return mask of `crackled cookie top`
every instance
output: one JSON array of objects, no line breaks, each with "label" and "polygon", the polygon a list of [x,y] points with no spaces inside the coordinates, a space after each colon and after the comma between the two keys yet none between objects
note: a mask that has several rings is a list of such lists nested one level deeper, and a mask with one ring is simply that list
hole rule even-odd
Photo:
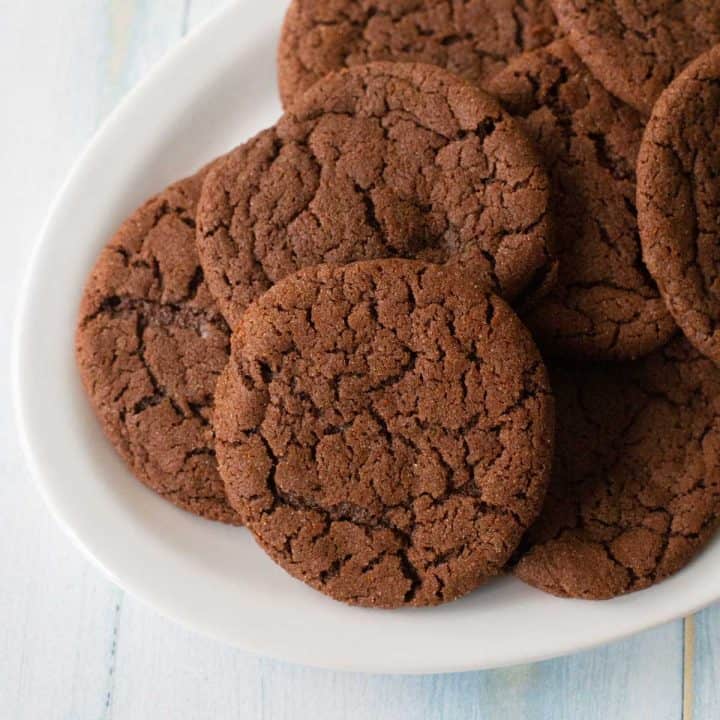
[{"label": "crackled cookie top", "polygon": [[332,597],[353,604],[386,607],[433,605],[459,597],[500,571],[542,505],[552,456],[553,410],[545,369],[527,330],[502,300],[440,266],[405,260],[386,260],[306,269],[283,280],[250,307],[234,332],[230,364],[218,383],[216,422],[219,461],[229,499],[268,554],[291,574]]},{"label": "crackled cookie top", "polygon": [[611,92],[647,116],[661,92],[690,61],[720,41],[720,4],[715,0],[572,0],[549,0],[557,16],[560,26],[567,34],[570,43],[600,82]]},{"label": "crackled cookie top", "polygon": [[90,276],[82,301],[76,337],[76,352],[83,383],[107,436],[139,480],[179,507],[215,520],[240,522],[227,503],[216,463],[211,417],[215,381],[227,362],[229,351],[229,331],[204,282],[194,243],[196,206],[204,171],[195,176],[176,183],[143,205],[122,226],[102,252]]},{"label": "crackled cookie top", "polygon": [[275,126],[234,151],[207,177],[199,208],[198,247],[208,283],[229,323],[234,326],[247,304],[281,278],[301,268],[324,262],[337,263],[397,256],[457,262],[471,274],[507,298],[516,298],[522,291],[537,292],[554,268],[549,213],[549,182],[541,162],[529,140],[493,98],[443,70],[427,65],[375,63],[335,74],[316,84]]},{"label": "crackled cookie top", "polygon": [[508,59],[528,50],[550,43],[556,31],[556,22],[548,0],[362,0],[293,0],[287,13],[280,42],[278,57],[280,93],[286,106],[317,81],[333,71],[373,61],[419,62],[437,65],[458,74],[474,84],[481,85],[504,67]]},{"label": "crackled cookie top", "polygon": [[715,532],[720,516],[720,370],[698,353],[681,337],[637,364],[552,370],[550,374],[557,402],[558,428],[553,476],[543,512],[526,539],[529,549],[514,571],[522,580],[556,595],[592,599],[609,598],[654,584],[685,566]]},{"label": "crackled cookie top", "polygon": [[543,351],[555,355],[576,355],[601,358],[629,359],[645,355],[668,341],[676,327],[642,261],[635,205],[635,163],[644,125],[636,111],[610,95],[588,72],[564,39],[546,47],[518,57],[488,85],[510,113],[524,121],[524,126],[542,153],[551,176],[560,259],[558,281],[553,291],[523,316]]},{"label": "crackled cookie top", "polygon": [[656,106],[644,136],[638,163],[638,207],[644,257],[674,318],[690,341],[704,354],[720,365],[720,44],[690,66],[662,95]]}]

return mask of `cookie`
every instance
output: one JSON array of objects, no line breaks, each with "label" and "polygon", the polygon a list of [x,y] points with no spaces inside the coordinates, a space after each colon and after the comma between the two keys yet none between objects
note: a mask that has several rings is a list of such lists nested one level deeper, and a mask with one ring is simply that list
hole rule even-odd
[{"label": "cookie", "polygon": [[229,154],[207,177],[198,211],[198,249],[209,286],[231,327],[238,322],[245,307],[278,280],[299,269],[325,262],[338,264],[367,259],[405,257],[455,263],[505,297],[514,300],[541,292],[555,271],[549,202],[549,182],[541,160],[529,140],[495,99],[444,70],[427,65],[376,63],[335,73],[313,87],[275,126]]},{"label": "cookie", "polygon": [[226,365],[229,353],[229,330],[205,284],[194,244],[196,207],[205,170],[175,184],[141,206],[121,227],[103,250],[91,274],[82,299],[76,338],[76,359],[87,394],[108,438],[136,476],[147,486],[181,508],[211,519],[237,524],[240,520],[228,504],[217,466],[212,425],[213,396],[216,379]]},{"label": "cookie", "polygon": [[720,365],[720,242],[720,44],[691,65],[662,95],[656,106],[644,136],[638,163],[638,208],[644,258],[676,322],[697,349]]},{"label": "cookie", "polygon": [[528,332],[506,304],[464,276],[454,276],[440,266],[405,260],[388,260],[306,269],[283,280],[250,307],[234,332],[230,364],[218,383],[216,423],[219,461],[229,499],[266,552],[289,573],[332,597],[351,604],[391,608],[440,604],[470,592],[486,579],[499,573],[542,505],[552,456],[553,408],[545,368]]},{"label": "cookie", "polygon": [[681,337],[636,364],[553,369],[551,379],[557,402],[558,429],[553,477],[543,513],[527,537],[528,551],[516,566],[515,574],[526,582],[555,595],[589,599],[606,599],[653,585],[681,569],[699,552],[716,530],[720,516],[720,370]]},{"label": "cookie", "polygon": [[549,43],[558,28],[548,0],[427,0],[294,0],[288,10],[282,31],[278,54],[279,87],[282,100],[286,107],[316,82],[331,72],[373,61],[428,63],[445,68],[480,86],[505,66],[508,59],[528,50]]},{"label": "cookie", "polygon": [[527,53],[517,58],[489,84],[489,90],[497,95],[506,109],[521,121],[543,156],[551,178],[560,260],[557,285],[545,298],[522,317],[547,355],[623,359],[640,357],[665,344],[676,327],[643,263],[635,207],[636,181],[635,166],[644,124],[638,113],[612,96],[595,80],[564,39],[544,48]]},{"label": "cookie", "polygon": [[549,0],[570,43],[598,80],[612,93],[648,117],[660,93],[690,61],[720,41],[720,4],[715,0],[643,0],[637,3],[624,0]]}]

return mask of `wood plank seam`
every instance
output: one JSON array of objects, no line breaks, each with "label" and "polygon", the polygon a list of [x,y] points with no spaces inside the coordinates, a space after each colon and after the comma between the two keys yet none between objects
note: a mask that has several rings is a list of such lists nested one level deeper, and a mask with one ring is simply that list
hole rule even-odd
[{"label": "wood plank seam", "polygon": [[684,641],[683,664],[683,683],[682,687],[683,697],[682,720],[693,720],[694,702],[694,666],[695,644],[695,616],[689,616],[684,619]]},{"label": "wood plank seam", "polygon": [[181,38],[187,35],[189,28],[189,21],[191,9],[192,0],[184,0],[182,15],[181,28]]},{"label": "wood plank seam", "polygon": [[103,707],[103,717],[107,719],[111,717],[114,694],[117,663],[117,657],[118,641],[121,612],[125,593],[121,593],[119,598],[115,605],[111,638],[110,654],[108,662],[108,672],[106,690]]}]

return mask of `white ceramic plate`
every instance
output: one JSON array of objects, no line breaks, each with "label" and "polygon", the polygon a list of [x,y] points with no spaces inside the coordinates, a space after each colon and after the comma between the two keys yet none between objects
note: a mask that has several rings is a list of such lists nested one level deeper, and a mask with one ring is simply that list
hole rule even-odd
[{"label": "white ceramic plate", "polygon": [[462,600],[438,609],[389,611],[355,609],[334,602],[285,575],[254,544],[246,530],[220,526],[176,510],[133,479],[105,440],[82,393],[73,358],[73,333],[81,288],[97,254],[119,222],[145,197],[272,123],[281,111],[275,88],[275,47],[286,2],[246,0],[230,6],[183,42],[118,108],[83,155],[57,198],[35,251],[18,325],[15,374],[18,418],[32,472],[53,513],[82,549],[122,587],[184,625],[248,650],[296,662],[337,669],[400,673],[459,671],[526,662],[568,653],[607,642],[689,613],[720,598],[720,542],[716,542],[690,567],[658,587],[608,602],[596,603],[555,599],[506,577]]}]

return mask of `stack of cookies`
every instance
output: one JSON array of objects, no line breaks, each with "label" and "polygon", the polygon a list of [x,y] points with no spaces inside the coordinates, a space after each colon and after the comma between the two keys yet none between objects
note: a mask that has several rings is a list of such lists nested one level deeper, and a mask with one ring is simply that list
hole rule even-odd
[{"label": "stack of cookies", "polygon": [[653,585],[685,566],[720,525],[720,44],[720,6],[712,0],[647,0],[641,9],[620,0],[291,0],[278,51],[280,90],[286,112],[273,126],[147,201],[123,224],[99,257],[84,292],[77,332],[77,358],[85,388],[107,435],[139,480],[174,504],[208,519],[246,526],[262,549],[290,574],[338,601],[373,607],[429,606],[451,601],[506,571],[556,596],[605,599]]}]

